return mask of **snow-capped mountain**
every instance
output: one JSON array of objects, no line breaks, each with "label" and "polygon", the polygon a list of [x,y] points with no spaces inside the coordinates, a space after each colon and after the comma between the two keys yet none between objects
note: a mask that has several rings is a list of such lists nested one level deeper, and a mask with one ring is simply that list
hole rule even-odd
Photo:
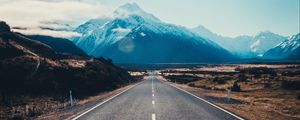
[{"label": "snow-capped mountain", "polygon": [[82,36],[72,38],[73,42],[89,54],[98,57],[103,56],[107,58],[111,58],[114,62],[123,63],[163,63],[186,62],[216,62],[229,60],[234,58],[230,53],[215,43],[209,40],[207,40],[191,32],[184,27],[166,23],[163,22],[153,15],[148,13],[143,10],[135,3],[128,3],[115,10],[112,16],[115,16],[110,19],[93,19],[79,26],[75,31],[82,34]]},{"label": "snow-capped mountain", "polygon": [[252,52],[261,57],[265,52],[277,45],[285,40],[287,40],[287,38],[273,33],[269,31],[265,31],[267,32],[262,32],[256,35],[252,38],[250,48]]},{"label": "snow-capped mountain", "polygon": [[199,34],[198,35],[211,40],[217,43],[234,54],[244,58],[259,57],[260,57],[267,51],[282,42],[287,39],[287,38],[271,32],[269,31],[261,32],[256,35],[252,36],[245,36],[247,35],[239,36],[234,38],[221,36],[214,33],[209,30],[203,26],[199,26],[190,30],[197,34]]},{"label": "snow-capped mountain", "polygon": [[299,33],[296,35],[292,36],[289,40],[285,40],[285,41],[279,44],[275,47],[271,49],[264,54],[264,58],[273,59],[300,59],[300,33]]}]

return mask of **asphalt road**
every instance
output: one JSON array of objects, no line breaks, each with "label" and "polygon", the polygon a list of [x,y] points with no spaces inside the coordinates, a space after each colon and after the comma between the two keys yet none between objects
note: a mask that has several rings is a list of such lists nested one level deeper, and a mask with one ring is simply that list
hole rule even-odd
[{"label": "asphalt road", "polygon": [[209,104],[189,94],[169,85],[166,83],[159,80],[153,75],[147,80],[139,84],[125,92],[106,102],[92,110],[83,115],[82,115],[77,119],[81,120],[234,120],[239,119],[232,115]]}]

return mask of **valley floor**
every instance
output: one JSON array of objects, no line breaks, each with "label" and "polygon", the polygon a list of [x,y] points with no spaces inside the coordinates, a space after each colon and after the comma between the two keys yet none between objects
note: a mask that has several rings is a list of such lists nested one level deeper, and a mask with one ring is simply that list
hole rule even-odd
[{"label": "valley floor", "polygon": [[[238,115],[247,119],[254,120],[266,119],[279,120],[287,119],[292,120],[300,119],[300,73],[299,75],[300,65],[212,65],[210,66],[204,66],[192,68],[176,69],[170,69],[158,71],[157,72],[165,77],[167,81],[172,82],[172,84],[193,94],[212,102],[217,105],[222,107]],[[231,89],[230,94],[228,94],[228,89]]]}]

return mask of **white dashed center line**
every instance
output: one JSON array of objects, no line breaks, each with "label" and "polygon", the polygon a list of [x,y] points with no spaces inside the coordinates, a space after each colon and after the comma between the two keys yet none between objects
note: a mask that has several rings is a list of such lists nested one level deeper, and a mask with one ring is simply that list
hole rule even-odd
[{"label": "white dashed center line", "polygon": [[152,120],[156,120],[156,115],[154,114],[152,114]]},{"label": "white dashed center line", "polygon": [[[155,103],[154,98],[154,89],[153,85],[154,87],[153,82],[153,77],[152,79],[152,85],[151,83],[152,91],[152,102],[153,108]],[[156,117],[155,113],[152,113],[152,120],[156,120]]]}]

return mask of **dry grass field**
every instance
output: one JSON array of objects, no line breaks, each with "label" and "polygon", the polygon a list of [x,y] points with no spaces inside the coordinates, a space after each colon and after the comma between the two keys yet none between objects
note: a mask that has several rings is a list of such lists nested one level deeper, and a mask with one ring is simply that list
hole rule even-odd
[{"label": "dry grass field", "polygon": [[[55,98],[47,96],[15,96],[14,98],[10,98],[10,104],[8,105],[0,105],[0,120],[5,119],[12,119],[17,120],[28,119],[32,119],[43,120],[48,119],[52,120],[63,119],[70,119],[80,114],[89,109],[108,98],[121,92],[137,83],[137,81],[132,81],[132,83],[128,85],[115,89],[111,91],[102,92],[98,94],[91,96],[83,98],[76,98],[76,96],[73,96],[74,104],[76,104],[72,107],[70,107],[69,98],[68,94],[67,96],[63,98]],[[144,76],[143,74],[139,74],[137,75],[133,75],[136,80],[141,81],[139,80],[144,80]]]},{"label": "dry grass field", "polygon": [[[194,94],[202,97],[247,119],[255,120],[266,119],[280,120],[285,119],[293,120],[300,119],[300,65],[265,65],[246,64],[242,65],[212,65],[189,69],[174,69],[162,70],[161,73],[168,81],[173,82],[173,84]],[[228,99],[228,90],[230,89],[230,99]]]}]

